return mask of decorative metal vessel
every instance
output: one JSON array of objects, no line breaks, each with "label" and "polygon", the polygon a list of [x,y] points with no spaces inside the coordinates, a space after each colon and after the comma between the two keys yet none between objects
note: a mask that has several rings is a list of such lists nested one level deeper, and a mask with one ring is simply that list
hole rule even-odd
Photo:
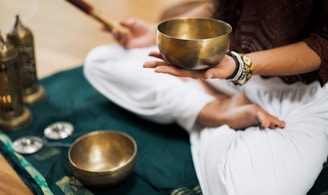
[{"label": "decorative metal vessel", "polygon": [[10,43],[14,45],[18,52],[19,68],[20,85],[22,86],[23,102],[26,104],[31,104],[35,103],[39,101],[45,97],[45,91],[43,87],[39,85],[37,75],[35,55],[34,40],[33,35],[30,29],[26,28],[21,22],[19,17],[17,14],[14,27],[10,29],[10,30],[7,34],[7,39],[8,43]]},{"label": "decorative metal vessel", "polygon": [[218,64],[224,56],[228,50],[230,45],[230,40],[232,31],[232,27],[226,22],[220,20],[205,18],[181,18],[179,19],[171,19],[164,21],[158,25],[157,32],[157,44],[160,52],[165,60],[173,65],[183,69],[194,70],[203,70],[214,66]]},{"label": "decorative metal vessel", "polygon": [[97,130],[79,137],[69,148],[68,155],[69,162],[73,175],[82,183],[86,186],[97,188],[103,188],[112,187],[121,183],[132,173],[136,164],[137,154],[137,145],[134,139],[127,134],[117,131],[101,130]]},{"label": "decorative metal vessel", "polygon": [[28,124],[32,117],[30,112],[24,105],[22,98],[21,89],[19,84],[18,65],[18,54],[15,48],[11,45],[6,42],[0,34],[0,130],[15,130],[24,126]]}]

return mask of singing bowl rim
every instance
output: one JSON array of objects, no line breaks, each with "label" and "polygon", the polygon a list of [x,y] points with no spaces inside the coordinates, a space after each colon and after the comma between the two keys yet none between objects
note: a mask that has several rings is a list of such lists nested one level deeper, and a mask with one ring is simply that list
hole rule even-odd
[{"label": "singing bowl rim", "polygon": [[[160,34],[160,35],[171,39],[185,41],[196,41],[194,42],[200,41],[200,42],[213,39],[221,38],[227,36],[229,37],[232,32],[232,26],[228,23],[222,20],[218,19],[201,17],[185,17],[183,18],[172,18],[164,20],[157,25],[157,33]],[[221,35],[211,37],[207,38],[180,38],[166,34],[167,33],[162,32],[161,27],[167,23],[169,22],[178,21],[187,21],[189,20],[198,20],[211,21],[222,24],[227,28],[227,32]]]},{"label": "singing bowl rim", "polygon": [[[76,139],[72,144],[69,149],[68,154],[69,163],[73,168],[73,174],[75,174],[74,172],[77,170],[84,173],[93,174],[113,173],[114,172],[124,168],[128,165],[132,163],[135,164],[134,162],[136,159],[137,153],[138,151],[136,141],[129,135],[125,133],[113,130],[97,130],[83,135]],[[71,154],[74,146],[81,141],[86,138],[98,134],[102,134],[104,133],[112,133],[120,135],[128,139],[133,145],[133,152],[129,158],[128,160],[118,166],[111,168],[107,170],[103,170],[99,171],[95,170],[90,170],[81,168],[75,163],[71,157]]]}]

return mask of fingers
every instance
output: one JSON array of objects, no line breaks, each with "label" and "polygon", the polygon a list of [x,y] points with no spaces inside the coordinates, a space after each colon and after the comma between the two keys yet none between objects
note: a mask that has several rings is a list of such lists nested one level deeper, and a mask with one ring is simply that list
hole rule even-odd
[{"label": "fingers", "polygon": [[164,60],[164,59],[160,53],[156,51],[151,51],[149,54],[149,56],[155,57],[160,59]]},{"label": "fingers", "polygon": [[133,30],[133,27],[136,25],[137,21],[136,19],[132,18],[119,22],[121,26],[126,28],[127,30],[122,31],[122,30],[115,28],[111,29],[113,30],[111,31],[114,38],[117,42],[125,48],[130,48],[129,45],[128,45],[131,34],[131,30]]},{"label": "fingers", "polygon": [[190,77],[196,79],[204,79],[204,71],[187,70],[179,68],[167,62],[160,53],[156,51],[153,51],[149,53],[149,56],[151,56],[162,60],[160,61],[149,61],[144,63],[143,66],[145,68],[155,68],[155,72],[159,73],[163,73],[170,74],[174,76],[181,77]]},{"label": "fingers", "polygon": [[170,66],[169,64],[163,61],[148,61],[144,63],[143,66],[145,68],[156,68],[162,66]]},{"label": "fingers", "polygon": [[180,69],[176,68],[169,64],[163,61],[147,61],[149,62],[145,62],[143,66],[145,68],[155,68],[155,72],[160,73],[164,73],[169,74],[180,77],[182,74]]},{"label": "fingers", "polygon": [[121,45],[126,48],[127,48],[128,35],[128,31],[126,32],[119,31],[118,29],[112,29],[112,34],[115,40]]},{"label": "fingers", "polygon": [[136,24],[139,20],[135,18],[129,18],[129,19],[121,21],[120,23],[122,26],[127,28],[130,29],[134,26],[136,25]]},{"label": "fingers", "polygon": [[181,77],[190,77],[196,79],[202,78],[203,80],[203,73],[200,71],[196,71],[180,69],[180,68],[173,66],[170,64],[164,61],[147,61],[149,62],[145,62],[143,65],[144,68],[154,68],[155,70],[155,72],[160,73],[170,74],[174,76]]}]

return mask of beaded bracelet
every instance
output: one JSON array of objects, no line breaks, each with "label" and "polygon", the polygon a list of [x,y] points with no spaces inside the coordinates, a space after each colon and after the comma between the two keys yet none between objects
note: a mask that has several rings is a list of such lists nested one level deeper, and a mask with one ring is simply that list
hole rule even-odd
[{"label": "beaded bracelet", "polygon": [[252,77],[252,72],[254,68],[250,59],[248,56],[242,54],[238,54],[237,52],[232,51],[228,51],[227,54],[233,58],[236,64],[236,68],[233,74],[226,78],[226,79],[230,81],[236,85],[240,86],[246,84],[248,80]]}]

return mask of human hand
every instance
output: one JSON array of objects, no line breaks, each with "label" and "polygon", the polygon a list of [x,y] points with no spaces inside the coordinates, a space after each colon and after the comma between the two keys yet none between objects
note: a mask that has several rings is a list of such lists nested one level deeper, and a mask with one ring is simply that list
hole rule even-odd
[{"label": "human hand", "polygon": [[196,79],[209,79],[214,78],[225,79],[231,75],[232,75],[236,68],[236,64],[234,60],[231,56],[225,55],[219,64],[211,68],[203,70],[188,70],[179,68],[171,64],[164,59],[159,52],[150,52],[148,55],[162,60],[158,61],[149,61],[144,63],[143,67],[146,68],[155,68],[155,72],[160,73],[164,73],[173,75],[179,77],[190,77]]},{"label": "human hand", "polygon": [[114,37],[123,47],[128,49],[133,48],[137,48],[151,46],[155,44],[156,44],[156,25],[152,24],[150,24],[142,20],[134,18],[131,18],[124,21],[120,22],[120,26],[121,25],[127,29],[129,29],[123,32],[115,28],[112,29],[112,33]]}]

